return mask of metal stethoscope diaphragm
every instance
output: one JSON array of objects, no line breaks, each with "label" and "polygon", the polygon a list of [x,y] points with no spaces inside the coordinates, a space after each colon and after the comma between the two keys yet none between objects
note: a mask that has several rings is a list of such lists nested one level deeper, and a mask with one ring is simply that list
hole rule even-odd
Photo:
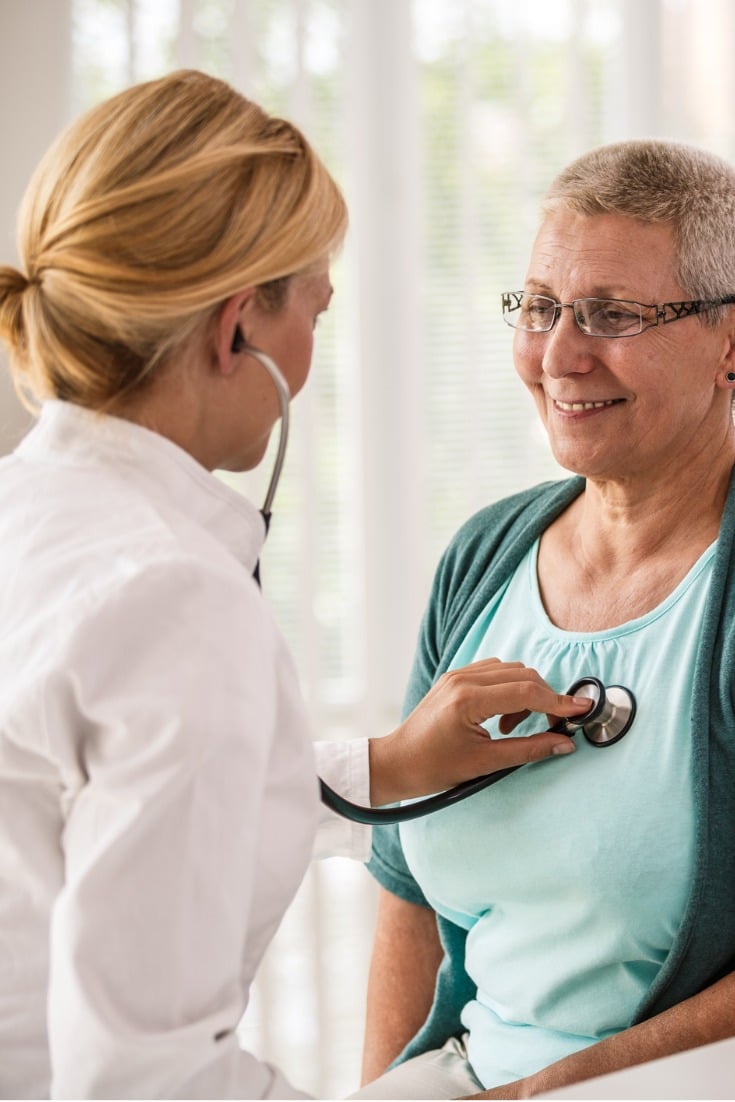
[{"label": "metal stethoscope diaphragm", "polygon": [[605,686],[597,677],[585,677],[575,682],[568,690],[568,695],[588,697],[595,701],[589,711],[580,717],[562,719],[550,729],[573,736],[580,729],[589,743],[597,747],[604,747],[612,745],[620,740],[630,728],[636,715],[636,701],[631,691],[620,685]]}]

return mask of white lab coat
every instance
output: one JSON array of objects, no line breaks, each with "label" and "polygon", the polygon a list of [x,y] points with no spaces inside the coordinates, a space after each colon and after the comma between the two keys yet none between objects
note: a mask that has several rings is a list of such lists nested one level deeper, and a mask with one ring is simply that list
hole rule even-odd
[{"label": "white lab coat", "polygon": [[[0,462],[0,930],[0,1097],[305,1097],[278,1072],[238,1048],[235,1033],[259,962],[306,869],[320,813],[313,753],[295,670],[267,604],[251,577],[264,540],[259,512],[169,441],[139,426],[52,401],[16,453]],[[363,742],[319,750],[325,780],[367,803],[366,746]],[[366,831],[327,817],[328,845],[336,852],[366,856]]]}]

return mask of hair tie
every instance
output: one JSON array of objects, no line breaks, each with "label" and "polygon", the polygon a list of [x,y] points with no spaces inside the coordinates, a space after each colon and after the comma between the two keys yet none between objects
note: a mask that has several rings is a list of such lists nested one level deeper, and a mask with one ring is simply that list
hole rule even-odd
[{"label": "hair tie", "polygon": [[26,273],[17,269],[14,269],[14,290],[19,294],[23,293],[34,283],[38,282],[37,278],[29,278]]},{"label": "hair tie", "polygon": [[8,266],[0,265],[0,286],[4,295],[21,296],[27,289],[31,283],[27,275],[13,266]]}]

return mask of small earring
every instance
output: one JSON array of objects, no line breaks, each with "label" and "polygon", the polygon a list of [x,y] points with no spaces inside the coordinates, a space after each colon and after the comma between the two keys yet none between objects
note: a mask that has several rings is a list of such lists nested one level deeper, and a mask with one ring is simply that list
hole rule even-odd
[{"label": "small earring", "polygon": [[729,371],[725,374],[725,378],[728,383],[735,383],[735,371]]}]

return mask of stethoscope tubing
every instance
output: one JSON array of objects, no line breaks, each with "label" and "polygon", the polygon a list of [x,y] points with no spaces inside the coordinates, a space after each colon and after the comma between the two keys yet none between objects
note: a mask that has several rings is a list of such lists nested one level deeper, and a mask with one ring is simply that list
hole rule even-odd
[{"label": "stethoscope tubing", "polygon": [[462,783],[447,790],[411,803],[398,806],[373,808],[354,804],[338,794],[319,778],[321,800],[325,805],[342,816],[356,822],[367,825],[386,825],[410,821],[450,807],[505,778],[522,766],[518,765],[506,768]]},{"label": "stethoscope tubing", "polygon": [[276,457],[261,512],[266,522],[266,531],[270,523],[273,501],[281,477],[290,431],[290,389],[286,380],[279,368],[269,355],[250,345],[246,345],[241,348],[241,352],[257,360],[265,369],[273,381],[278,397],[280,413],[280,429]]}]

